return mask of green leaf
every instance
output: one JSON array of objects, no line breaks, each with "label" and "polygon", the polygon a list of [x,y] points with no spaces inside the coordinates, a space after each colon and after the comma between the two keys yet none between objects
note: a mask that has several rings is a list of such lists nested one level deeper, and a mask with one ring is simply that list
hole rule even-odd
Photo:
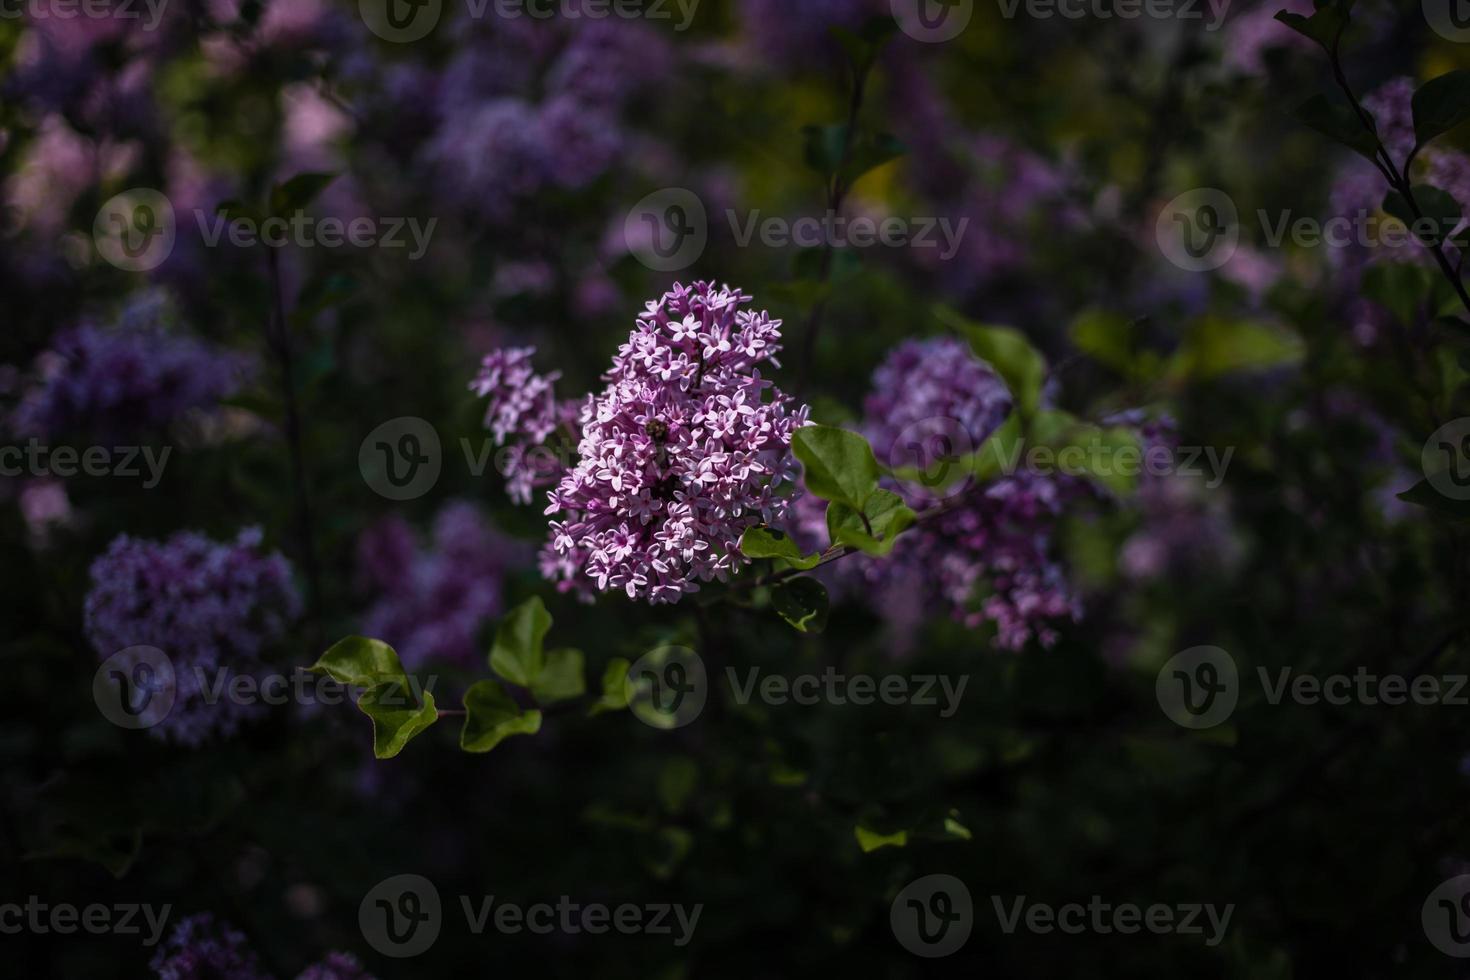
[{"label": "green leaf", "polygon": [[565,648],[550,651],[546,654],[543,669],[531,685],[531,691],[539,703],[549,703],[581,697],[586,691],[584,670],[585,660],[582,651]]},{"label": "green leaf", "polygon": [[602,676],[602,694],[598,701],[594,703],[589,711],[589,717],[606,712],[626,709],[628,705],[626,682],[627,674],[631,664],[626,658],[614,657],[607,663]]},{"label": "green leaf", "polygon": [[773,587],[771,596],[773,609],[784,619],[799,631],[804,632],[821,633],[825,628],[829,605],[827,591],[821,583],[811,577],[797,577],[780,582]]},{"label": "green leaf", "polygon": [[880,471],[872,450],[866,439],[854,432],[822,425],[811,425],[798,428],[792,435],[792,449],[805,468],[804,481],[808,490],[819,497],[860,509],[877,486]]},{"label": "green leaf", "polygon": [[1076,317],[1069,328],[1069,336],[1075,346],[1098,362],[1127,377],[1132,376],[1134,368],[1133,360],[1134,334],[1133,321],[1121,314],[1100,310],[1087,310]]},{"label": "green leaf", "polygon": [[1413,185],[1411,192],[1423,218],[1433,222],[1432,228],[1418,228],[1416,219],[1407,199],[1397,190],[1389,191],[1382,205],[1384,211],[1404,223],[1421,241],[1432,247],[1437,247],[1459,222],[1462,215],[1461,206],[1451,195],[1437,188],[1427,185]]},{"label": "green leaf", "polygon": [[1415,133],[1419,145],[1424,145],[1470,118],[1470,70],[1461,69],[1439,76],[1423,84],[1412,96],[1412,105]]},{"label": "green leaf", "polygon": [[839,167],[839,175],[846,184],[851,185],[864,175],[906,154],[907,147],[890,133],[878,133],[857,139],[849,150],[847,160]]},{"label": "green leaf", "polygon": [[856,839],[864,854],[886,847],[905,847],[908,842],[908,832],[902,830],[892,834],[883,834],[858,824],[854,829]]},{"label": "green leaf", "polygon": [[333,679],[350,687],[367,688],[391,681],[407,684],[407,676],[395,651],[387,644],[379,640],[351,635],[330,647],[309,670],[318,673],[325,673]]},{"label": "green leaf", "polygon": [[826,519],[830,538],[834,544],[849,545],[871,555],[886,556],[892,549],[899,534],[913,524],[917,516],[897,494],[878,488],[870,497],[861,513],[845,504],[834,502],[827,508]]},{"label": "green leaf", "polygon": [[413,693],[407,684],[399,681],[391,681],[370,687],[358,701],[358,708],[372,720],[374,736],[374,753],[376,758],[385,759],[397,756],[411,739],[434,723],[439,718],[432,694],[426,690],[422,692],[423,705],[416,704]]},{"label": "green leaf", "polygon": [[977,324],[942,306],[938,312],[939,319],[966,337],[977,356],[988,362],[1006,383],[1023,421],[1029,420],[1038,411],[1046,370],[1045,360],[1021,332],[1009,327]]},{"label": "green leaf", "polygon": [[534,596],[507,613],[498,625],[490,657],[490,666],[499,676],[521,687],[531,687],[543,668],[543,641],[552,624],[552,619],[539,597]]},{"label": "green leaf", "polygon": [[1401,500],[1460,521],[1470,520],[1470,500],[1459,500],[1445,495],[1435,488],[1427,478],[1417,483],[1411,488],[1396,495]]},{"label": "green leaf", "polygon": [[1170,362],[1169,373],[1173,380],[1205,380],[1235,371],[1270,369],[1297,362],[1302,358],[1302,344],[1296,336],[1264,323],[1213,316],[1207,316],[1198,320]]},{"label": "green leaf", "polygon": [[1359,116],[1349,107],[1332,102],[1325,96],[1319,93],[1300,105],[1293,113],[1300,122],[1371,160],[1375,160],[1378,141],[1375,131],[1370,131]]},{"label": "green leaf", "polygon": [[[1143,466],[1143,451],[1136,434],[1130,428],[1119,426],[1106,429],[1077,419],[1068,412],[1050,411],[1039,414],[1035,427],[1034,438],[1037,446],[1044,446],[1053,453],[1052,465],[1065,474],[1094,480],[1119,497],[1130,495],[1137,486],[1137,473]],[[1122,456],[1126,451],[1133,460],[1128,467],[1134,473],[1122,473]]]},{"label": "green leaf", "polygon": [[1348,21],[1347,13],[1335,3],[1327,3],[1317,8],[1312,15],[1307,16],[1284,10],[1277,13],[1275,19],[1317,43],[1329,52],[1333,49],[1338,37]]},{"label": "green leaf", "polygon": [[465,694],[464,703],[466,715],[460,738],[460,745],[463,750],[474,753],[487,753],[509,736],[535,734],[540,730],[542,715],[539,710],[524,711],[498,683],[492,680],[483,680],[473,684]]},{"label": "green leaf", "polygon": [[305,208],[336,178],[337,174],[308,172],[296,175],[272,189],[270,203],[272,215],[287,216]]},{"label": "green leaf", "polygon": [[805,125],[801,130],[803,141],[803,154],[806,166],[824,177],[830,177],[835,174],[842,163],[848,128],[845,124]]},{"label": "green leaf", "polygon": [[952,817],[946,817],[943,824],[945,832],[950,836],[964,840],[968,840],[972,839],[972,835],[971,831]]},{"label": "green leaf", "polygon": [[1025,450],[1020,420],[1017,414],[1012,413],[985,441],[976,451],[970,463],[970,467],[977,481],[984,482],[1015,472],[1019,467],[1021,453]]},{"label": "green leaf", "polygon": [[778,559],[797,569],[804,570],[814,567],[820,560],[820,554],[803,555],[793,540],[784,531],[764,526],[748,528],[740,538],[740,549],[742,554],[751,558],[769,558]]}]

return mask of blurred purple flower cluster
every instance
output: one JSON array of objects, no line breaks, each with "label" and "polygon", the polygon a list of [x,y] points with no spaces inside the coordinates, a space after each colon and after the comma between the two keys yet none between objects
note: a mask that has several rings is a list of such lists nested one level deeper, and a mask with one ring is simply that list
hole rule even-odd
[{"label": "blurred purple flower cluster", "polygon": [[480,372],[469,388],[477,395],[488,399],[485,422],[497,447],[508,447],[503,457],[497,459],[497,467],[506,478],[508,495],[517,503],[529,504],[533,488],[549,486],[558,481],[564,468],[553,451],[544,445],[561,426],[571,431],[576,428],[579,406],[575,401],[557,402],[553,385],[562,375],[555,371],[545,375],[537,375],[531,363],[535,348],[498,348],[483,359]]},{"label": "blurred purple flower cluster", "polygon": [[[837,588],[869,592],[897,635],[916,629],[929,609],[940,605],[971,629],[991,622],[997,630],[996,644],[1004,649],[1021,650],[1033,637],[1045,647],[1056,640],[1055,622],[1080,616],[1080,603],[1052,553],[1053,530],[1066,504],[1090,491],[1077,478],[1022,471],[1002,475],[985,486],[960,491],[966,495],[947,512],[904,533],[887,559],[852,556],[833,566]],[[1012,401],[1003,381],[961,341],[950,338],[905,341],[892,350],[875,372],[860,428],[869,438],[880,461],[899,467],[908,463],[902,443],[926,426],[954,427],[954,435],[978,449],[1009,415]],[[823,501],[808,497],[801,502],[798,536],[818,548],[827,544]],[[940,503],[943,496],[911,481],[884,481],[918,511]]]},{"label": "blurred purple flower cluster", "polygon": [[217,543],[196,532],[180,532],[162,543],[120,535],[90,567],[91,588],[84,602],[85,634],[102,659],[136,645],[159,648],[172,661],[177,694],[171,711],[149,733],[181,744],[196,745],[212,735],[232,735],[243,721],[260,713],[260,705],[244,704],[226,697],[205,699],[208,692],[233,676],[257,674],[264,666],[261,656],[267,647],[281,640],[300,611],[301,601],[291,578],[291,566],[279,552],[262,553],[260,529],[247,528],[228,543]]},{"label": "blurred purple flower cluster", "polygon": [[[436,125],[421,154],[442,193],[452,202],[494,222],[507,221],[519,200],[545,189],[578,189],[594,181],[623,152],[631,138],[625,112],[634,95],[669,72],[670,52],[660,35],[641,25],[584,19],[544,26],[524,18],[492,18],[493,23],[462,26],[462,49],[437,78]],[[528,91],[540,91],[540,98],[528,98]]]},{"label": "blurred purple flower cluster", "polygon": [[146,292],[130,301],[114,326],[85,323],[61,332],[37,361],[37,382],[23,394],[8,423],[17,435],[47,438],[83,432],[103,438],[118,437],[163,426],[189,410],[209,406],[234,393],[249,375],[253,364],[246,356],[225,351],[169,328],[165,301],[158,292]]},{"label": "blurred purple flower cluster", "polygon": [[[154,955],[149,966],[159,980],[271,980],[270,974],[261,966],[258,956],[243,933],[208,913],[198,913],[180,921]],[[332,951],[320,962],[309,967],[297,976],[297,980],[374,980],[354,955]]]},{"label": "blurred purple flower cluster", "polygon": [[552,538],[542,557],[542,572],[566,590],[619,590],[654,603],[674,602],[710,579],[723,579],[742,562],[737,542],[745,529],[762,521],[780,521],[789,503],[780,488],[794,477],[796,466],[790,450],[791,431],[805,423],[808,412],[762,377],[758,366],[779,352],[780,324],[766,313],[739,309],[753,298],[734,289],[700,281],[673,289],[650,303],[604,379],[608,387],[582,407],[579,460],[549,495]]},{"label": "blurred purple flower cluster", "polygon": [[181,920],[154,955],[149,966],[160,980],[204,980],[208,978],[226,978],[230,980],[269,980],[268,975],[260,965],[258,955],[249,945],[245,935],[226,923],[217,921],[211,913],[199,913]]},{"label": "blurred purple flower cluster", "polygon": [[484,650],[475,642],[482,627],[502,611],[502,586],[507,569],[526,560],[521,547],[495,530],[469,502],[451,502],[436,516],[428,546],[421,546],[412,528],[400,516],[390,516],[366,531],[358,539],[358,562],[364,578],[377,599],[364,618],[362,633],[388,641],[410,667],[437,658],[467,667],[480,660]]}]

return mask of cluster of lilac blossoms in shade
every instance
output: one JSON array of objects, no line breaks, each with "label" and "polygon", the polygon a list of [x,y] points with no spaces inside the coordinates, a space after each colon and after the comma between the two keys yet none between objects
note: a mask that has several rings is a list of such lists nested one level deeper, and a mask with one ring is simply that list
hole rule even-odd
[{"label": "cluster of lilac blossoms in shade", "polygon": [[739,309],[753,298],[735,289],[698,281],[690,286],[678,285],[648,306],[604,377],[608,387],[581,407],[579,459],[550,494],[551,539],[542,556],[542,571],[565,591],[619,590],[654,603],[675,602],[703,582],[724,578],[742,562],[737,541],[748,526],[782,520],[790,501],[783,488],[798,472],[790,447],[792,430],[806,423],[807,411],[761,376],[759,366],[779,352],[780,322],[763,312]]},{"label": "cluster of lilac blossoms in shade", "polygon": [[538,375],[531,364],[534,348],[500,348],[484,358],[480,372],[470,387],[477,395],[488,399],[485,423],[496,445],[507,449],[503,458],[497,458],[497,467],[507,479],[507,493],[516,503],[530,504],[533,488],[551,486],[560,478],[562,468],[554,451],[543,444],[561,427],[575,429],[578,415],[578,402],[556,400],[554,388],[561,372]]},{"label": "cluster of lilac blossoms in shade", "polygon": [[60,333],[49,350],[38,359],[38,381],[26,392],[10,417],[10,428],[19,435],[45,437],[84,432],[102,437],[118,436],[163,426],[190,409],[208,407],[235,392],[250,369],[250,361],[239,354],[227,353],[165,326],[165,308],[157,294],[148,293],[132,301],[112,327],[88,322]]},{"label": "cluster of lilac blossoms in shade", "polygon": [[[1067,502],[1090,491],[1079,479],[1020,470],[971,489],[945,513],[905,531],[886,560],[852,556],[833,566],[834,586],[868,590],[878,608],[899,635],[912,635],[928,607],[939,604],[971,628],[994,623],[998,647],[1021,650],[1033,637],[1045,647],[1057,639],[1056,622],[1080,616],[1080,603],[1051,553],[1054,525]],[[1003,381],[960,340],[940,338],[900,343],[876,370],[861,427],[879,459],[897,466],[912,465],[903,442],[958,424],[977,448],[1008,417],[1013,403]],[[804,500],[795,531],[807,543],[826,544],[822,503]],[[884,481],[920,512],[941,502],[942,497],[919,486]]]},{"label": "cluster of lilac blossoms in shade", "polygon": [[[262,968],[258,956],[243,933],[208,913],[200,913],[181,920],[154,955],[149,967],[159,980],[272,980],[271,975]],[[334,952],[298,975],[297,980],[374,980],[355,957],[348,953]]]},{"label": "cluster of lilac blossoms in shade", "polygon": [[239,704],[224,695],[214,700],[209,685],[229,675],[253,674],[263,668],[261,653],[281,638],[300,611],[300,599],[291,579],[291,565],[277,552],[262,554],[260,529],[243,529],[233,542],[217,543],[196,532],[180,532],[162,543],[119,535],[90,568],[92,586],[84,602],[85,633],[101,659],[137,646],[157,648],[169,657],[174,669],[175,701],[168,714],[149,733],[181,744],[196,745],[209,736],[232,734],[242,721],[263,709],[257,705]]},{"label": "cluster of lilac blossoms in shade", "polygon": [[363,533],[358,542],[358,559],[376,599],[363,624],[362,632],[393,645],[407,666],[414,667],[433,657],[467,666],[483,658],[483,649],[476,641],[482,627],[502,611],[502,587],[507,565],[518,558],[520,549],[490,526],[471,504],[456,501],[446,506],[435,518],[430,547],[421,547],[411,527],[401,518],[392,515]]}]

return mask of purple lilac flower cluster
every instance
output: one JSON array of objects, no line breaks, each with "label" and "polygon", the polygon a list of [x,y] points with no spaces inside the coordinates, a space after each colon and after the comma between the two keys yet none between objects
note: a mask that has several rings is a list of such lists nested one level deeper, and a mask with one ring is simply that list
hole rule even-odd
[{"label": "purple lilac flower cluster", "polygon": [[577,402],[557,402],[553,385],[562,375],[555,371],[545,375],[536,374],[531,362],[536,349],[527,347],[496,349],[483,359],[480,371],[470,387],[478,396],[488,398],[485,422],[497,447],[506,447],[506,452],[497,461],[497,467],[507,479],[507,491],[512,500],[522,504],[530,503],[533,488],[550,486],[559,480],[563,468],[554,451],[545,444],[560,427],[574,428],[578,414]]},{"label": "purple lilac flower cluster", "polygon": [[[150,968],[159,980],[271,980],[271,976],[260,964],[258,955],[243,933],[208,913],[198,913],[179,922],[150,961]],[[298,975],[297,980],[375,980],[352,954],[333,952]]]},{"label": "purple lilac flower cluster", "polygon": [[[578,189],[598,178],[632,140],[623,112],[637,92],[666,71],[670,56],[660,37],[640,25],[604,20],[573,20],[570,35],[559,47],[553,32],[515,19],[496,19],[493,31],[466,28],[463,52],[447,67],[438,85],[438,126],[424,149],[423,158],[451,200],[494,222],[508,220],[517,201],[544,189]],[[538,102],[526,99],[526,91],[538,88],[545,94]]]},{"label": "purple lilac flower cluster", "polygon": [[159,980],[204,980],[208,978],[226,978],[230,980],[269,980],[269,976],[261,966],[256,952],[250,947],[244,934],[225,923],[217,921],[211,913],[200,913],[181,920],[151,959],[150,966]]},{"label": "purple lilac flower cluster", "polygon": [[298,976],[296,980],[374,980],[354,955],[346,953],[334,952],[328,954],[321,962],[310,967]]},{"label": "purple lilac flower cluster", "polygon": [[[1088,492],[1084,484],[1072,477],[1044,475],[1025,470],[1001,476],[982,488],[969,488],[962,502],[939,517],[906,531],[888,559],[847,558],[835,566],[838,587],[871,589],[879,609],[898,633],[916,624],[926,605],[939,604],[972,629],[991,622],[997,630],[996,644],[1004,649],[1020,650],[1033,638],[1046,647],[1057,640],[1055,622],[1080,616],[1080,602],[1051,553],[1054,526],[1066,503]],[[936,419],[955,420],[978,448],[1009,414],[1012,400],[1002,380],[960,340],[939,338],[906,341],[893,349],[874,374],[872,392],[865,401],[862,429],[880,458],[898,464],[899,443],[908,427]],[[822,502],[803,499],[797,531],[805,541],[826,544]],[[940,502],[934,494],[907,482],[903,486],[887,484],[919,511]]]},{"label": "purple lilac flower cluster", "polygon": [[785,0],[742,0],[740,7],[741,25],[752,50],[762,58],[782,68],[802,68],[824,63],[823,55],[834,55],[839,49],[832,34],[832,27],[855,29],[870,17],[888,13],[888,4],[882,0],[803,0],[799,4]]},{"label": "purple lilac flower cluster", "polygon": [[228,543],[217,543],[196,532],[180,532],[162,543],[120,535],[90,567],[92,586],[83,606],[86,635],[102,659],[133,646],[156,647],[169,657],[174,667],[175,701],[169,714],[149,733],[185,745],[197,745],[211,735],[232,735],[242,722],[261,709],[222,698],[207,704],[205,687],[231,675],[249,675],[264,667],[260,656],[269,645],[280,640],[300,611],[300,598],[291,579],[291,565],[277,552],[262,554],[260,529],[249,527]]},{"label": "purple lilac flower cluster", "polygon": [[223,351],[168,327],[167,301],[157,292],[147,292],[133,299],[111,327],[88,322],[62,332],[38,361],[39,380],[25,393],[9,418],[10,426],[18,435],[48,437],[84,432],[102,437],[120,436],[164,425],[191,409],[209,407],[236,391],[250,371],[251,363],[245,356]]},{"label": "purple lilac flower cluster", "polygon": [[604,378],[608,386],[582,407],[579,461],[549,494],[552,536],[542,558],[542,572],[566,590],[619,590],[654,603],[675,602],[703,582],[724,578],[744,561],[737,544],[746,527],[782,520],[789,503],[781,488],[794,478],[797,468],[790,449],[791,433],[806,422],[808,411],[763,378],[758,367],[779,352],[780,324],[766,313],[739,309],[753,298],[735,289],[702,281],[675,287],[647,307]]},{"label": "purple lilac flower cluster", "polygon": [[429,547],[422,547],[404,519],[392,515],[363,533],[358,542],[359,565],[377,599],[363,622],[362,632],[390,643],[410,668],[434,657],[467,666],[481,659],[484,649],[475,642],[482,627],[502,611],[502,584],[508,566],[520,560],[520,549],[490,526],[473,506],[463,501],[448,504],[435,518]]}]

